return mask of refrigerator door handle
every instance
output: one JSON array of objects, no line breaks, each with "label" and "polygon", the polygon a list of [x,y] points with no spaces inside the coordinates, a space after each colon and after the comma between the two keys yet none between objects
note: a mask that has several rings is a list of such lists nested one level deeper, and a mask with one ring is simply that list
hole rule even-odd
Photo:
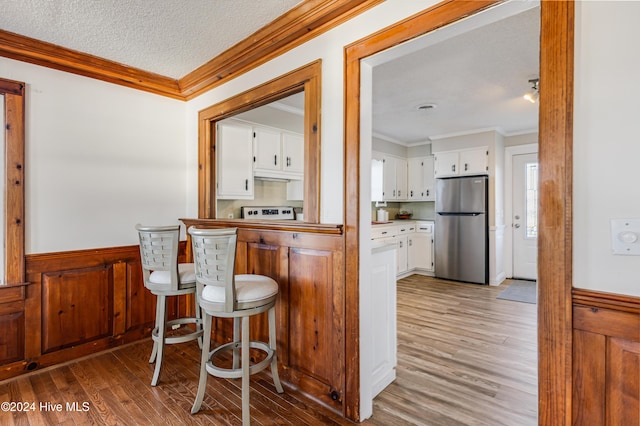
[{"label": "refrigerator door handle", "polygon": [[482,214],[484,214],[479,212],[467,213],[451,213],[443,212],[439,212],[436,214],[443,216],[478,216]]}]

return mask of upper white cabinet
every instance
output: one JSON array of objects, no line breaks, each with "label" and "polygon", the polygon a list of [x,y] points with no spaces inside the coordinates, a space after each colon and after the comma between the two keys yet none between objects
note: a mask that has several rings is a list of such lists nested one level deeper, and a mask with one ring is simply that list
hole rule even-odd
[{"label": "upper white cabinet", "polygon": [[382,159],[372,158],[371,175],[371,201],[379,202],[384,200],[383,193],[384,178],[383,177],[383,163]]},{"label": "upper white cabinet", "polygon": [[401,158],[384,155],[382,158],[383,164],[383,198],[385,201],[396,200],[407,200],[407,160]]},{"label": "upper white cabinet", "polygon": [[253,142],[251,126],[240,122],[226,121],[217,125],[216,156],[218,164],[216,168],[217,172],[217,198],[224,199],[254,199],[253,163],[251,154]]},{"label": "upper white cabinet", "polygon": [[283,170],[287,172],[302,175],[304,171],[304,135],[287,132],[282,132],[282,153],[284,162],[283,166]]},{"label": "upper white cabinet", "polygon": [[253,127],[253,134],[254,169],[257,173],[264,172],[278,172],[282,170],[281,137],[281,133],[274,129],[259,127]]},{"label": "upper white cabinet", "polygon": [[253,127],[253,134],[254,176],[258,177],[292,179],[302,179],[304,170],[304,139],[303,135],[282,131],[277,129],[259,126]]},{"label": "upper white cabinet", "polygon": [[410,201],[435,201],[435,196],[434,185],[435,181],[434,174],[434,159],[432,155],[425,157],[408,158],[408,176],[407,199]]},{"label": "upper white cabinet", "polygon": [[471,149],[440,152],[435,153],[434,158],[435,177],[440,177],[464,175],[469,175],[488,174],[488,148],[485,147]]}]

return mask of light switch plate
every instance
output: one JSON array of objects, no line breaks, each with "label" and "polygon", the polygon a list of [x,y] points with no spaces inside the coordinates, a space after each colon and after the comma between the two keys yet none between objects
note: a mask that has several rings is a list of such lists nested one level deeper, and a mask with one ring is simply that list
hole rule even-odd
[{"label": "light switch plate", "polygon": [[611,219],[611,241],[613,254],[622,255],[640,255],[640,219],[634,218],[632,219]]}]

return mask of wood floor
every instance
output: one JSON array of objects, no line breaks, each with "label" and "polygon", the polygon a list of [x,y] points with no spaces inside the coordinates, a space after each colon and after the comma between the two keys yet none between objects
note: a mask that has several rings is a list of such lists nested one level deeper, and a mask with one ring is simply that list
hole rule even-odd
[{"label": "wood floor", "polygon": [[[498,287],[458,284],[415,275],[398,282],[398,379],[374,399],[374,416],[364,423],[368,425],[535,425],[537,401],[536,348],[536,305],[495,299],[508,283]],[[155,388],[149,385],[154,368],[147,363],[152,341],[147,340],[0,383],[0,402],[24,402],[23,411],[0,411],[0,425],[65,425],[88,424],[128,425],[187,424],[238,425],[241,417],[239,381],[209,378],[207,391],[201,412],[193,416],[189,413],[196,391],[199,360],[199,351],[196,343],[168,346],[161,383]],[[294,425],[347,425],[351,423],[322,408],[296,391],[285,386],[285,394],[277,394],[267,372],[251,377],[252,424],[261,425],[285,424]]]},{"label": "wood floor", "polygon": [[497,287],[457,283],[414,275],[398,281],[398,356],[397,379],[375,398],[372,419],[378,425],[499,425],[518,426],[537,425],[537,350],[536,305],[499,299],[495,297],[509,285],[510,280]]}]

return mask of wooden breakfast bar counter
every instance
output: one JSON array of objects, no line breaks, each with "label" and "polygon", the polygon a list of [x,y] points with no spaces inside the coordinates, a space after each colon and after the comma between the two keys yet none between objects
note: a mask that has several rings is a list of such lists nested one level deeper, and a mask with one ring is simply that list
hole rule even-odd
[{"label": "wooden breakfast bar counter", "polygon": [[[345,350],[345,285],[344,238],[342,225],[313,224],[296,221],[276,221],[200,219],[180,219],[187,227],[214,228],[238,227],[238,237],[236,253],[236,274],[265,274],[279,283],[279,295],[276,304],[277,342],[280,377],[283,381],[308,393],[340,414],[344,416],[345,374],[346,359]],[[221,319],[214,319],[212,339],[219,343],[230,342],[232,335],[231,322]],[[252,339],[268,339],[266,316],[260,316],[252,324]],[[188,240],[187,249],[187,259],[191,260],[191,246]]]}]

